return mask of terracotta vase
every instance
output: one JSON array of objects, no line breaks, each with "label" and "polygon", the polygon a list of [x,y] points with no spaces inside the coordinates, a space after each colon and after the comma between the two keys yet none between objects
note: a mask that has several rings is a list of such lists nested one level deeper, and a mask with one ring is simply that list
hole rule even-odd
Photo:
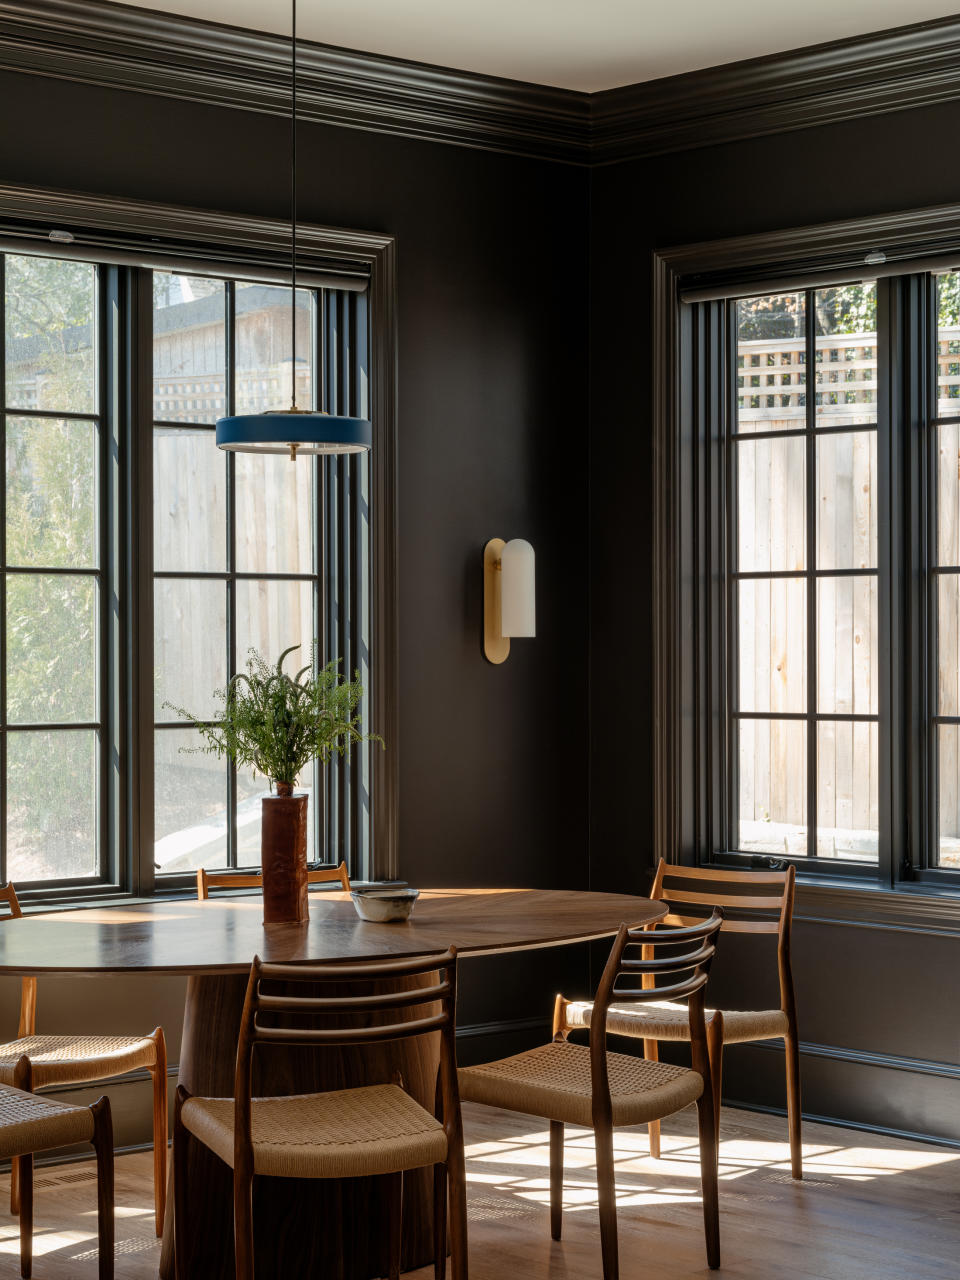
[{"label": "terracotta vase", "polygon": [[292,785],[276,783],[276,793],[262,798],[261,860],[263,881],[264,924],[303,923],[308,919],[307,872],[307,812],[308,798],[305,793],[294,794]]}]

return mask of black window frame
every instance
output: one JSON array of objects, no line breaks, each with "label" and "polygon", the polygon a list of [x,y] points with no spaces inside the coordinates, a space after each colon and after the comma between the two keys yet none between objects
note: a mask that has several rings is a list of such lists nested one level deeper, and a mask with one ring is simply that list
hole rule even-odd
[{"label": "black window frame", "polygon": [[[101,787],[99,813],[100,875],[80,881],[58,879],[25,884],[21,896],[26,903],[47,906],[194,891],[194,874],[155,876],[153,864],[153,619],[152,508],[153,432],[152,269],[288,285],[289,226],[280,221],[28,189],[0,193],[0,252],[75,259],[98,265],[100,396],[96,414],[101,422],[100,617],[99,683],[102,714],[101,757],[107,784]],[[352,862],[351,873],[365,879],[397,878],[397,818],[396,287],[396,241],[390,235],[301,226],[297,269],[342,325],[343,341],[322,342],[328,326],[317,323],[317,371],[322,407],[342,412],[358,412],[358,391],[350,376],[350,346],[361,340],[375,441],[368,478],[371,629],[369,723],[391,747],[370,754],[368,777],[351,779],[351,764],[327,772],[322,791],[329,802],[349,805],[350,821],[338,831],[318,822],[321,861],[350,857],[359,781],[371,796],[369,859]],[[359,470],[350,459],[309,459],[316,472],[315,533],[322,576],[316,620],[325,652],[355,666],[357,650],[348,615],[336,597],[350,575],[349,532],[361,509]],[[49,222],[35,221],[39,205],[41,217],[59,207],[58,228],[67,208],[78,221],[74,244],[50,243]],[[343,303],[342,286],[364,300],[354,307]],[[331,520],[338,524],[338,548],[331,551]],[[0,734],[0,764],[5,765],[5,735]],[[329,555],[337,555],[334,574],[326,572]]]},{"label": "black window frame", "polygon": [[[654,557],[656,852],[673,862],[741,867],[795,863],[808,909],[840,918],[918,918],[939,899],[950,912],[960,906],[960,871],[936,866],[935,695],[935,512],[931,500],[936,454],[936,273],[960,263],[960,205],[944,209],[670,248],[653,254],[653,401],[656,477]],[[888,505],[878,530],[880,658],[880,846],[877,864],[843,863],[829,858],[738,853],[726,839],[734,779],[727,731],[732,657],[730,610],[724,583],[733,544],[729,501],[731,478],[723,443],[736,406],[736,349],[730,299],[878,278],[878,486]],[[873,231],[896,244],[896,265],[864,264]]]}]

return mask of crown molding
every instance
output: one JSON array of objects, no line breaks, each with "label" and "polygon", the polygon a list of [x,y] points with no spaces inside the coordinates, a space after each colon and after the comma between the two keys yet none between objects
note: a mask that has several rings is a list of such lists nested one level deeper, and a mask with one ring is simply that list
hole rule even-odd
[{"label": "crown molding", "polygon": [[594,94],[591,99],[592,161],[599,164],[696,148],[952,101],[960,99],[960,18],[953,17],[817,45]]},{"label": "crown molding", "polygon": [[[520,82],[306,42],[299,46],[300,113],[304,120],[583,165],[603,165],[953,101],[960,99],[960,17],[951,17],[592,94]],[[289,41],[284,37],[101,0],[0,0],[0,69],[283,116],[289,111]]]},{"label": "crown molding", "polygon": [[[100,0],[0,0],[0,69],[271,114],[290,114],[290,43],[286,37]],[[572,91],[523,83],[302,41],[298,46],[298,112],[302,120],[582,164],[589,161],[589,95]]]}]

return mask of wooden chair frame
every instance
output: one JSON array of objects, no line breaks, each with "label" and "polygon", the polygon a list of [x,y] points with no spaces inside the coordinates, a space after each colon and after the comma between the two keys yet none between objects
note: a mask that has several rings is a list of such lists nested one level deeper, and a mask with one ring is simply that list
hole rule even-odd
[{"label": "wooden chair frame", "polygon": [[[155,1063],[149,1070],[152,1087],[152,1124],[154,1157],[155,1230],[158,1237],[162,1235],[165,1212],[167,1187],[168,1105],[167,1082],[167,1056],[163,1028],[158,1026],[145,1039],[152,1039],[155,1044]],[[37,976],[28,975],[21,978],[21,1000],[17,1038],[36,1035],[38,983]],[[16,1157],[11,1164],[11,1189],[10,1212],[15,1215],[21,1211],[22,1160]],[[12,882],[0,889],[0,901],[6,901],[12,919],[24,917]]]},{"label": "wooden chair frame", "polygon": [[[233,872],[210,872],[200,867],[197,871],[197,890],[198,900],[204,901],[209,899],[209,890],[224,888],[262,888],[263,882],[262,873],[258,872],[247,873]],[[347,893],[351,892],[351,883],[348,875],[346,863],[342,861],[336,866],[323,867],[308,870],[307,877],[308,884],[325,883],[339,881],[343,890]]]},{"label": "wooden chair frame", "polygon": [[[589,1033],[592,1097],[592,1117],[596,1148],[599,1209],[604,1280],[618,1280],[619,1270],[613,1135],[613,1112],[607,1061],[607,1020],[610,1003],[636,1003],[687,998],[693,1070],[703,1077],[703,1091],[697,1103],[705,1238],[709,1268],[720,1267],[718,1183],[718,1155],[710,1061],[704,1010],[704,991],[723,919],[723,910],[717,907],[708,919],[683,927],[660,930],[653,936],[645,926],[634,930],[623,924],[617,934],[594,998]],[[560,1121],[550,1120],[551,1235],[557,1241],[561,1238],[564,1124]],[[567,1039],[570,1031],[563,1014],[568,1001],[558,995],[554,1015],[554,1040]],[[616,982],[624,975],[641,978],[641,987],[616,990]],[[628,947],[641,946],[641,959],[625,957]],[[656,987],[656,977],[671,976],[669,985]]]},{"label": "wooden chair frame", "polygon": [[[274,1046],[323,1047],[364,1046],[440,1032],[440,1056],[436,1087],[436,1115],[447,1137],[447,1164],[434,1166],[434,1211],[435,1277],[442,1280],[446,1270],[448,1189],[453,1280],[468,1280],[465,1158],[456,1064],[455,1021],[457,975],[456,948],[444,952],[406,961],[354,964],[265,964],[256,956],[251,967],[241,1020],[234,1090],[234,1230],[237,1280],[254,1280],[252,1092],[253,1052]],[[185,1221],[188,1190],[185,1140],[188,1135],[180,1114],[189,1095],[181,1086],[177,1094],[174,1125],[175,1229]],[[388,1175],[388,1243],[390,1280],[400,1280],[402,1172]],[[329,982],[365,987],[394,979],[401,981],[401,989],[373,994],[321,996],[288,994],[291,986]],[[371,1015],[393,1015],[400,1009],[415,1013],[418,1006],[442,1006],[439,1013],[424,1012],[408,1021],[368,1025]],[[302,1026],[294,1020],[305,1015],[321,1021],[359,1015],[364,1025]],[[402,988],[402,980],[440,970],[445,974],[439,984]],[[174,1230],[178,1276],[186,1274],[185,1240]],[[260,989],[262,983],[284,983],[284,994],[268,994]],[[261,1015],[267,1015],[271,1024],[263,1025]]]},{"label": "wooden chair frame", "polygon": [[[802,1179],[802,1149],[799,1044],[796,1000],[791,960],[791,931],[795,892],[795,868],[792,864],[783,872],[766,871],[746,872],[716,868],[695,868],[668,863],[660,858],[650,895],[652,899],[699,906],[705,909],[720,906],[744,912],[777,912],[776,919],[738,918],[725,916],[722,927],[724,932],[777,936],[777,962],[781,1007],[788,1024],[785,1042],[787,1108],[792,1177]],[[717,1009],[708,1026],[707,1035],[714,1092],[714,1107],[719,1140],[723,1050],[723,1012]],[[729,890],[717,892],[708,889],[664,888],[664,880],[730,886]],[[660,1157],[660,1123],[656,1120],[649,1125],[651,1156]],[[691,923],[698,918],[671,911],[660,923],[675,924]],[[736,891],[735,886],[777,888],[779,893],[762,895]],[[658,1059],[658,1041],[644,1039],[644,1056],[652,1060]]]},{"label": "wooden chair frame", "polygon": [[[95,1150],[97,1170],[98,1252],[98,1280],[113,1280],[115,1267],[115,1212],[113,1127],[109,1100],[105,1095],[90,1107],[94,1122],[91,1142]],[[18,1203],[21,1273],[23,1280],[31,1280],[33,1259],[34,1153],[29,1152],[13,1159],[20,1172],[20,1186]],[[29,1058],[24,1054],[16,1063],[14,1073],[14,1087],[28,1093],[32,1091],[32,1070]]]}]

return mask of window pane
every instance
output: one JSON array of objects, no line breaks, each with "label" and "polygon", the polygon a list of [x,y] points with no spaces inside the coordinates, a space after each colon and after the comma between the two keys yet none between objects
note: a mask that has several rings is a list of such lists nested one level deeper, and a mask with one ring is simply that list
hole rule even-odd
[{"label": "window pane", "polygon": [[938,793],[938,866],[960,869],[960,725],[938,725],[937,730],[939,788]]},{"label": "window pane", "polygon": [[226,568],[227,472],[226,455],[217,448],[212,431],[161,427],[154,430],[154,562],[156,570],[179,571],[222,571]]},{"label": "window pane", "polygon": [[743,580],[739,584],[739,624],[738,628],[740,711],[800,713],[806,711],[806,584],[802,579]]},{"label": "window pane", "polygon": [[292,464],[288,458],[275,455],[256,455],[237,453],[236,458],[236,561],[239,572],[275,572],[312,573],[314,569],[314,485],[315,467],[312,459],[301,459],[300,464]]},{"label": "window pane", "polygon": [[816,442],[817,466],[817,511],[818,569],[874,568],[877,562],[877,438],[875,431],[819,436]]},{"label": "window pane", "polygon": [[[245,769],[237,772],[237,865],[242,867],[261,866],[261,798],[269,792],[269,782],[259,774],[255,776],[251,770]],[[307,861],[315,861],[317,848],[315,826],[316,817],[313,790],[313,766],[312,761],[306,768],[296,784],[297,791],[305,791],[308,796],[307,839]]]},{"label": "window pane", "polygon": [[97,835],[99,735],[94,731],[8,732],[7,795],[7,873],[10,880],[23,881],[96,875],[98,870]]},{"label": "window pane", "polygon": [[162,705],[167,701],[203,719],[212,717],[221,706],[214,697],[215,691],[225,687],[227,678],[226,655],[226,586],[220,581],[180,579],[156,579],[155,584],[155,719],[166,721],[176,720],[176,712]]},{"label": "window pane", "polygon": [[245,670],[249,648],[254,647],[269,663],[274,663],[285,649],[293,645],[301,645],[300,649],[289,656],[284,669],[293,674],[310,660],[310,647],[315,637],[313,614],[314,587],[312,582],[242,580],[237,582],[237,670]]},{"label": "window pane", "polygon": [[818,711],[825,713],[856,714],[878,714],[878,617],[876,576],[829,578],[818,580]]},{"label": "window pane", "polygon": [[741,572],[799,570],[805,568],[805,444],[801,437],[752,441],[742,440],[737,443],[738,475],[737,483],[739,567]]},{"label": "window pane", "polygon": [[[938,536],[937,559],[940,565],[960,565],[960,423],[937,426],[937,518]],[[956,405],[960,411],[960,400]]]},{"label": "window pane", "polygon": [[[238,413],[254,413],[290,407],[292,391],[291,292],[289,288],[237,282],[236,291],[236,401]],[[313,408],[313,305],[311,292],[298,289],[296,314],[296,399],[299,408]]]},{"label": "window pane", "polygon": [[875,422],[877,414],[877,351],[876,284],[864,282],[817,290],[815,296],[816,425],[820,427]]},{"label": "window pane", "polygon": [[951,716],[960,715],[960,577],[955,574],[943,574],[937,576],[938,600],[938,714]]},{"label": "window pane", "polygon": [[96,298],[96,273],[93,265],[38,257],[7,255],[5,261],[6,398],[8,407],[82,413],[96,412],[96,375],[94,345]]},{"label": "window pane", "polygon": [[807,792],[806,773],[806,724],[801,721],[741,720],[739,726],[739,851],[779,854],[807,855],[806,815]]},{"label": "window pane", "polygon": [[742,433],[804,428],[805,423],[805,359],[805,299],[802,293],[748,298],[737,303],[738,347],[738,407],[737,430]]},{"label": "window pane", "polygon": [[97,585],[94,577],[54,575],[8,574],[6,579],[7,653],[7,711],[10,722],[28,723],[97,721]]},{"label": "window pane", "polygon": [[960,272],[949,272],[937,277],[938,302],[937,367],[938,401],[937,410],[938,416],[960,417]]},{"label": "window pane", "polygon": [[223,867],[227,865],[227,763],[214,756],[183,749],[196,747],[202,740],[194,730],[162,730],[155,733],[155,861],[161,874],[195,870],[199,867]]},{"label": "window pane", "polygon": [[878,725],[874,722],[820,722],[818,726],[817,853],[822,857],[876,862],[878,855]]},{"label": "window pane", "polygon": [[10,417],[7,421],[6,450],[6,529],[8,565],[23,566],[94,568],[98,567],[97,520],[98,431],[95,422],[78,420],[36,419]]},{"label": "window pane", "polygon": [[161,421],[212,423],[226,412],[225,341],[225,290],[223,281],[171,273],[154,272],[153,352],[154,416]]}]

